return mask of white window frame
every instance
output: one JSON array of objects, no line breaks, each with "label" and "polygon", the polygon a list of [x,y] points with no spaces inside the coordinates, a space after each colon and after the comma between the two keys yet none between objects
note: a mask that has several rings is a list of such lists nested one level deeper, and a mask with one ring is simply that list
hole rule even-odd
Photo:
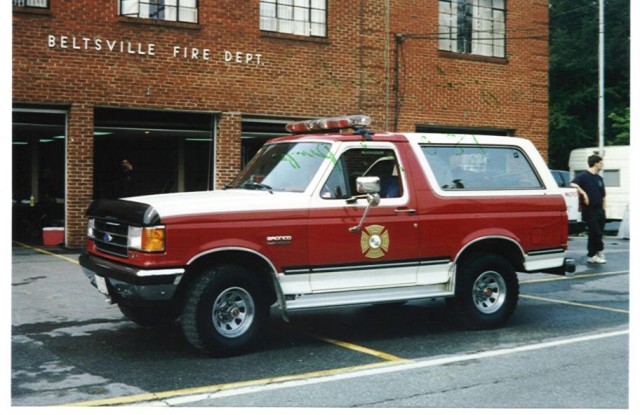
[{"label": "white window frame", "polygon": [[192,23],[198,23],[198,16],[199,4],[198,0],[119,0],[119,14],[124,16],[137,18],[168,21]]},{"label": "white window frame", "polygon": [[267,32],[275,32],[295,35],[315,37],[327,37],[327,0],[260,0],[260,30]]},{"label": "white window frame", "polygon": [[49,0],[13,0],[13,6],[16,7],[39,8],[49,8]]},{"label": "white window frame", "polygon": [[[467,54],[502,58],[506,57],[506,0],[439,0],[439,32],[438,49],[446,51]],[[469,12],[466,18],[462,13]],[[465,29],[469,32],[464,33]]]}]

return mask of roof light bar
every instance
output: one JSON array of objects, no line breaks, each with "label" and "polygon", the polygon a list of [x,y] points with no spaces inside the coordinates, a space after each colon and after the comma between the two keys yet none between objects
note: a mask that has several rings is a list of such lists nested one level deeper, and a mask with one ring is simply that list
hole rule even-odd
[{"label": "roof light bar", "polygon": [[350,128],[359,128],[368,126],[371,122],[371,117],[364,115],[348,115],[350,116],[345,116],[326,118],[308,120],[289,123],[285,126],[286,130],[292,133],[298,133],[313,132],[331,130],[336,130]]}]

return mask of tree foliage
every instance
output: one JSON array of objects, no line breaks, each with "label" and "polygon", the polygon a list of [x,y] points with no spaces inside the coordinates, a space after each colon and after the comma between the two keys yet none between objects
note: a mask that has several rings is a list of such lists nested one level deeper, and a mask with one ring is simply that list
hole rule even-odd
[{"label": "tree foliage", "polygon": [[613,145],[626,145],[630,143],[630,109],[631,108],[627,107],[623,114],[618,114],[612,111],[609,115],[609,118],[612,122],[612,127],[616,133],[614,137],[610,140],[608,144]]},{"label": "tree foliage", "polygon": [[[549,135],[549,163],[553,168],[567,169],[569,154],[575,148],[598,146],[598,36],[598,22],[599,2],[595,0],[550,0],[550,13],[549,100],[550,104]],[[630,68],[630,0],[605,0],[605,145],[629,144]]]}]

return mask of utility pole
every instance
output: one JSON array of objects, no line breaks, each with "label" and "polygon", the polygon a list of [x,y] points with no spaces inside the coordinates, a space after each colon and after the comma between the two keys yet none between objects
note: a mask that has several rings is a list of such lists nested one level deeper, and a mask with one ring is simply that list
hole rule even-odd
[{"label": "utility pole", "polygon": [[600,156],[604,156],[604,148],[605,144],[604,133],[604,108],[605,104],[604,97],[604,74],[605,70],[604,51],[604,37],[605,33],[604,16],[604,0],[599,0],[599,89],[598,112],[598,143]]}]

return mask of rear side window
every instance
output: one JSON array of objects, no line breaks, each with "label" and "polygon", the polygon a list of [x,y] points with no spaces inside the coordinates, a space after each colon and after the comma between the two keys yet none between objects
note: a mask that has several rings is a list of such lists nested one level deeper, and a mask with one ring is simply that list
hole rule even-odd
[{"label": "rear side window", "polygon": [[519,148],[511,147],[499,147],[465,146],[457,145],[453,146],[435,145],[421,145],[422,151],[435,176],[440,188],[447,191],[484,190],[532,190],[544,188],[542,182],[526,156]]}]

